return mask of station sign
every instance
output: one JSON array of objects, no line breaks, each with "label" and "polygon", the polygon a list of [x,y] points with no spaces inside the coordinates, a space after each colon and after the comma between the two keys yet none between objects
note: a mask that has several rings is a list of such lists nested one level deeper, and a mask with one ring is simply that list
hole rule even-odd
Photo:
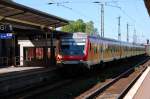
[{"label": "station sign", "polygon": [[11,39],[15,36],[11,33],[13,32],[12,25],[4,23],[0,23],[0,39]]},{"label": "station sign", "polygon": [[0,33],[0,39],[13,39],[14,35],[11,33]]},{"label": "station sign", "polygon": [[8,24],[6,24],[0,23],[0,33],[12,33],[13,29],[12,30],[12,25]]}]

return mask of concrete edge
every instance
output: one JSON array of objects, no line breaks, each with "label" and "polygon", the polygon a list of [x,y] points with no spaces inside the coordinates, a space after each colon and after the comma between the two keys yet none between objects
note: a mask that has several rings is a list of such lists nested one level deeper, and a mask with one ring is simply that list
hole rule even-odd
[{"label": "concrete edge", "polygon": [[144,73],[142,75],[137,81],[134,85],[125,96],[123,99],[133,99],[134,96],[143,82],[145,78],[149,72],[150,71],[150,67],[148,67]]}]

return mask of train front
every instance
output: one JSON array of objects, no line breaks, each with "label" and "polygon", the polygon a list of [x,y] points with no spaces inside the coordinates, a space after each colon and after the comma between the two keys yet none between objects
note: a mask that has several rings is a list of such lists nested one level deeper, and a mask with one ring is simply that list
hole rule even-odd
[{"label": "train front", "polygon": [[73,65],[85,64],[87,54],[86,51],[87,36],[85,34],[81,34],[75,33],[76,34],[72,34],[74,35],[70,37],[63,37],[61,40],[60,48],[60,52],[57,56],[57,62],[62,65],[66,65],[70,64],[68,65],[73,64],[71,65],[75,64]]}]

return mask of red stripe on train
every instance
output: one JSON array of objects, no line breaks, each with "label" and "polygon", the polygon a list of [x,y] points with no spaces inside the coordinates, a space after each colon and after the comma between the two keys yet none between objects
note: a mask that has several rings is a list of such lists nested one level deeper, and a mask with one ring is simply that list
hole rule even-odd
[{"label": "red stripe on train", "polygon": [[63,56],[61,60],[69,61],[72,60],[83,60],[84,56]]}]

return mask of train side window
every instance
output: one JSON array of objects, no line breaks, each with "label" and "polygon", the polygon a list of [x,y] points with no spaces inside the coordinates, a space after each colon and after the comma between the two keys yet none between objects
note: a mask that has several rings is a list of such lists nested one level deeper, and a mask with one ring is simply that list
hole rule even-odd
[{"label": "train side window", "polygon": [[103,50],[103,46],[104,45],[100,44],[100,51],[102,54]]},{"label": "train side window", "polygon": [[94,49],[94,54],[96,54],[97,46],[95,43],[93,47],[94,48],[93,51]]},{"label": "train side window", "polygon": [[114,50],[114,45],[112,45],[111,47],[111,51],[113,54]]},{"label": "train side window", "polygon": [[98,46],[96,44],[96,54],[98,51]]},{"label": "train side window", "polygon": [[95,44],[94,48],[94,52],[96,55],[97,46]]},{"label": "train side window", "polygon": [[95,55],[97,52],[97,44],[95,47]]},{"label": "train side window", "polygon": [[89,45],[90,49],[89,47],[90,50],[90,52],[92,48],[91,43]]},{"label": "train side window", "polygon": [[115,45],[113,47],[113,51],[116,52]]}]

